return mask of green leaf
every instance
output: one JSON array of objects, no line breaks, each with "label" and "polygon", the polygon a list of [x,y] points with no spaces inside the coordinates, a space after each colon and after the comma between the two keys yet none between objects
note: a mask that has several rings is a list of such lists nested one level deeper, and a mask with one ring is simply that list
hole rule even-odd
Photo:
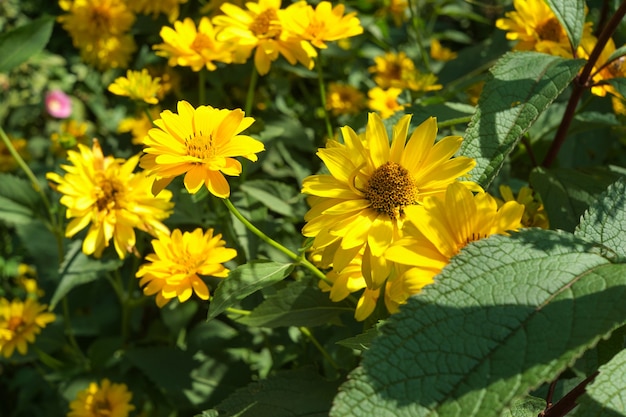
[{"label": "green leaf", "polygon": [[612,78],[605,81],[610,84],[612,86],[620,93],[622,97],[626,97],[626,78]]},{"label": "green leaf", "polygon": [[501,168],[507,155],[511,152],[524,134],[532,125],[537,118],[570,83],[584,63],[584,60],[574,60],[533,52],[513,52],[504,55],[491,70],[492,78],[486,82],[480,97],[477,110],[467,130],[459,154],[475,158],[478,165],[470,172],[471,179],[486,187],[490,184]]},{"label": "green leaf", "polygon": [[206,410],[203,415],[209,416],[230,417],[294,417],[298,416],[315,417],[323,417],[328,415],[332,400],[339,382],[328,382],[310,369],[295,370],[280,372],[275,376],[249,385],[236,391],[213,410]]},{"label": "green leaf", "polygon": [[41,197],[32,187],[30,182],[26,180],[7,174],[0,174],[0,219],[10,225],[31,223],[35,217],[39,217],[39,209],[41,206]]},{"label": "green leaf", "polygon": [[572,47],[573,52],[578,47],[582,38],[585,18],[585,4],[584,0],[546,0],[549,6],[566,32]]},{"label": "green leaf", "polygon": [[544,399],[530,396],[525,397],[514,401],[513,402],[509,410],[506,410],[500,417],[537,417],[540,412],[544,410],[546,406],[546,402]]},{"label": "green leaf", "polygon": [[579,408],[576,414],[580,416],[611,417],[626,416],[626,350],[623,350],[610,361],[599,368],[599,373],[590,385],[586,386],[586,393],[579,400]]},{"label": "green leaf", "polygon": [[336,320],[340,313],[353,312],[353,308],[348,307],[344,302],[336,303],[330,300],[328,294],[321,291],[309,281],[295,281],[290,283],[284,288],[271,295],[251,312],[249,316],[242,317],[239,322],[251,326],[270,327],[293,326],[306,326],[310,327],[322,325]]},{"label": "green leaf", "polygon": [[331,416],[395,416],[400,417],[439,416],[463,416],[498,417],[514,402],[542,383],[552,380],[603,337],[608,335],[626,321],[626,265],[609,264],[608,260],[593,251],[594,246],[566,233],[534,229],[530,229],[508,236],[493,236],[467,245],[420,295],[411,298],[381,328],[382,333],[364,353],[362,363],[342,386],[334,402]]},{"label": "green leaf", "polygon": [[288,217],[294,217],[294,212],[293,206],[297,199],[301,198],[300,194],[294,194],[294,187],[279,182],[267,180],[254,180],[248,181],[241,185],[241,190],[248,195],[259,201],[269,209],[275,212]]},{"label": "green leaf", "polygon": [[25,25],[21,26],[1,35],[0,36],[0,67],[0,73],[9,71],[23,62],[33,55],[43,50],[48,42],[52,32],[54,21],[54,17],[50,16],[44,16]]},{"label": "green leaf", "polygon": [[226,279],[222,280],[214,293],[213,299],[210,304],[207,320],[210,320],[249,295],[261,289],[274,284],[282,280],[292,272],[294,268],[294,264],[286,264],[261,260],[250,262],[240,266],[233,270]]},{"label": "green leaf", "polygon": [[363,351],[368,350],[372,342],[379,334],[378,326],[375,326],[368,329],[363,333],[356,336],[341,340],[336,343],[340,345],[348,348]]},{"label": "green leaf", "polygon": [[590,204],[594,203],[607,187],[618,179],[620,175],[607,170],[578,170],[566,168],[549,169],[539,168],[532,171],[529,180],[532,186],[540,195],[547,213],[551,228],[573,231],[578,224],[582,215]]},{"label": "green leaf", "polygon": [[69,247],[64,260],[60,267],[59,273],[60,281],[50,302],[50,308],[53,309],[60,300],[73,288],[96,280],[105,272],[111,271],[120,268],[123,262],[119,259],[93,259],[89,257],[82,252],[82,241],[74,241]]},{"label": "green leaf", "polygon": [[583,216],[580,223],[575,232],[575,235],[583,239],[600,244],[609,249],[613,252],[613,256],[617,256],[622,263],[626,260],[626,180],[622,178],[610,186],[596,201],[592,203],[589,209]]},{"label": "green leaf", "polygon": [[626,45],[623,45],[615,50],[609,57],[606,62],[610,62],[615,60],[625,55],[626,55]]}]

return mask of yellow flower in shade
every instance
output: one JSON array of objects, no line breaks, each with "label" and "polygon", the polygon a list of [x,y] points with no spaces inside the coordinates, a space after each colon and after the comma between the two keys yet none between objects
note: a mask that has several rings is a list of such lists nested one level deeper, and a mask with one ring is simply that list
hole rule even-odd
[{"label": "yellow flower in shade", "polygon": [[356,115],[365,107],[365,98],[363,93],[353,86],[339,83],[330,83],[328,87],[326,106],[327,109],[331,111],[333,115],[349,114]]},{"label": "yellow flower in shade", "polygon": [[333,7],[331,3],[327,1],[322,1],[317,4],[315,8],[305,2],[296,2],[285,9],[283,23],[284,27],[303,39],[310,41],[312,45],[323,50],[327,48],[326,42],[339,40],[355,36],[363,33],[363,29],[355,12],[344,15],[345,9],[344,5],[340,4]]},{"label": "yellow flower in shade", "polygon": [[[610,56],[615,52],[616,48],[613,40],[609,39],[597,60],[592,72],[592,85],[591,90],[592,94],[603,97],[609,93],[619,98],[624,99],[620,93],[611,85],[605,81],[615,78],[621,78],[626,77],[626,57],[622,56],[609,62]],[[594,36],[590,36],[583,39],[578,50],[580,58],[588,59],[592,51],[597,44],[597,40]]]},{"label": "yellow flower in shade", "polygon": [[242,171],[241,163],[233,158],[240,156],[255,162],[258,158],[256,154],[264,150],[264,144],[248,136],[239,134],[254,122],[253,118],[245,116],[243,111],[239,109],[232,110],[218,109],[208,106],[200,106],[195,109],[186,101],[178,101],[178,115],[168,110],[161,113],[161,118],[153,122],[157,127],[150,130],[144,141],[146,155],[141,158],[140,166],[146,170],[148,174],[156,177],[153,187],[153,193],[157,194],[177,176],[185,174],[184,183],[189,193],[196,193],[204,184],[212,194],[221,198],[227,198],[230,194],[230,186],[223,175],[238,176]]},{"label": "yellow flower in shade", "polygon": [[475,194],[465,185],[459,182],[448,185],[444,195],[426,197],[421,205],[416,205],[405,208],[406,221],[403,236],[387,249],[384,255],[386,259],[409,267],[404,273],[397,278],[398,282],[392,281],[390,285],[398,287],[389,291],[396,307],[388,303],[388,308],[392,312],[410,296],[417,293],[426,285],[433,282],[435,277],[464,246],[471,242],[496,234],[504,234],[508,231],[513,231],[522,227],[521,221],[525,207],[515,201],[507,201],[499,207],[495,198],[482,191]]},{"label": "yellow flower in shade", "polygon": [[220,9],[224,3],[230,3],[235,5],[239,7],[243,7],[245,2],[244,0],[209,0],[205,5],[201,7],[199,11],[200,15],[207,15],[213,17],[217,15],[222,13]]},{"label": "yellow flower in shade", "polygon": [[383,6],[378,13],[384,15],[390,15],[396,27],[401,27],[408,18],[408,13],[407,13],[409,5],[408,0],[383,0]]},{"label": "yellow flower in shade", "polygon": [[613,109],[616,114],[626,116],[626,100],[622,98],[620,98],[613,96],[615,97],[611,97]]},{"label": "yellow flower in shade", "polygon": [[[506,37],[510,40],[519,41],[514,45],[514,50],[533,50],[544,53],[569,58],[573,57],[572,47],[564,29],[545,0],[513,0],[515,11],[507,12],[504,17],[496,20],[496,27],[507,32]],[[586,23],[584,29],[583,38],[591,35],[591,23]]]},{"label": "yellow flower in shade", "polygon": [[47,310],[47,305],[40,304],[34,299],[29,298],[24,301],[17,300],[9,301],[4,298],[0,298],[0,353],[6,358],[11,357],[16,348],[19,353],[23,355],[27,353],[29,343],[34,343],[36,335],[40,333],[42,329],[55,320],[55,315]]},{"label": "yellow flower in shade", "polygon": [[161,13],[167,15],[169,21],[172,22],[178,18],[180,11],[180,4],[186,3],[188,0],[134,0],[128,2],[129,7],[136,13],[147,14],[151,14],[154,19]]},{"label": "yellow flower in shade", "polygon": [[449,183],[464,175],[474,167],[475,161],[464,156],[451,159],[460,146],[463,138],[456,136],[446,137],[435,143],[437,132],[436,119],[429,118],[415,129],[407,142],[407,136],[411,115],[403,116],[393,128],[392,142],[390,146],[387,132],[380,117],[370,112],[365,133],[359,136],[348,126],[341,128],[344,144],[331,140],[317,154],[324,163],[330,174],[308,176],[303,182],[302,192],[310,195],[308,200],[311,207],[305,216],[306,223],[302,231],[305,236],[314,238],[311,249],[320,254],[319,262],[323,267],[331,265],[339,273],[361,252],[363,257],[361,270],[368,288],[373,290],[381,287],[391,270],[391,264],[382,256],[385,251],[398,237],[404,220],[404,212],[407,207],[421,203],[425,196],[438,195],[444,192]]},{"label": "yellow flower in shade", "polygon": [[524,213],[521,222],[523,227],[537,227],[545,229],[549,229],[549,223],[546,211],[538,195],[529,187],[525,186],[521,187],[516,197],[513,193],[511,187],[504,185],[500,185],[499,190],[502,199],[497,199],[498,205],[499,207],[509,201],[515,201],[524,206]]},{"label": "yellow flower in shade", "polygon": [[220,234],[214,235],[211,228],[204,233],[199,227],[192,232],[181,233],[180,229],[175,229],[170,236],[163,235],[151,242],[155,253],[145,257],[150,263],[142,264],[136,274],[146,296],[155,295],[157,306],[162,307],[174,298],[178,298],[179,302],[186,302],[194,292],[201,300],[208,300],[210,295],[208,287],[200,276],[227,277],[229,272],[222,264],[235,258],[237,254],[236,249],[226,248]]},{"label": "yellow flower in shade", "polygon": [[150,108],[149,112],[151,116],[151,119],[147,116],[145,112],[141,112],[135,117],[129,117],[120,121],[117,131],[120,133],[130,132],[132,136],[132,144],[138,145],[142,145],[145,137],[147,137],[149,130],[154,127],[152,120],[158,119],[161,111],[158,107]]},{"label": "yellow flower in shade", "polygon": [[383,56],[379,56],[374,58],[375,65],[369,68],[369,72],[374,74],[373,78],[377,85],[383,89],[387,89],[391,87],[403,89],[407,87],[407,80],[415,71],[415,66],[413,61],[403,52],[396,53],[390,52]]},{"label": "yellow flower in shade", "polygon": [[[0,140],[0,172],[9,172],[13,171],[18,168],[18,164],[16,160],[10,152],[9,149],[4,142]],[[25,160],[30,160],[30,153],[28,149],[28,144],[26,140],[22,138],[16,139],[10,138],[10,141],[13,147],[21,157]]]},{"label": "yellow flower in shade", "polygon": [[143,101],[149,104],[158,104],[157,94],[160,88],[160,78],[152,78],[146,68],[141,71],[136,71],[128,70],[126,77],[117,77],[114,81],[107,89],[112,93],[121,96],[126,96],[133,100]]},{"label": "yellow flower in shade", "polygon": [[240,63],[245,62],[255,49],[254,63],[259,74],[264,75],[268,73],[272,62],[282,55],[290,64],[294,65],[299,62],[310,70],[314,65],[313,58],[318,54],[309,42],[284,29],[282,24],[284,10],[280,9],[282,0],[259,0],[258,3],[250,2],[246,3],[246,10],[230,3],[225,3],[220,7],[224,14],[214,17],[213,22],[220,30],[218,36],[219,40],[232,43],[236,46],[234,51],[235,57],[234,61]]},{"label": "yellow flower in shade", "polygon": [[70,35],[74,46],[80,49],[82,58],[87,62],[101,69],[121,67],[126,67],[132,53],[137,49],[132,37],[128,33],[135,20],[135,15],[127,6],[127,2],[122,0],[59,0],[59,6],[67,13],[59,16],[58,20]]},{"label": "yellow flower in shade", "polygon": [[133,173],[139,159],[138,155],[131,157],[127,161],[104,155],[98,142],[95,138],[92,149],[80,144],[77,151],[68,150],[68,159],[71,165],[61,165],[66,172],[63,177],[56,173],[48,173],[45,177],[57,184],[54,189],[63,194],[59,202],[67,207],[66,217],[72,219],[66,229],[66,236],[71,237],[89,225],[89,228],[83,242],[82,249],[85,254],[100,257],[112,238],[117,255],[123,259],[127,253],[134,250],[136,238],[134,228],[141,230],[154,236],[161,234],[169,234],[169,230],[161,221],[170,216],[173,205],[170,201],[172,195],[169,191],[155,198],[150,192],[151,180],[143,172]]},{"label": "yellow flower in shade", "polygon": [[369,101],[368,99],[368,109],[379,112],[382,118],[385,119],[390,117],[397,112],[402,110],[407,106],[404,104],[400,104],[398,100],[399,95],[403,92],[398,88],[391,88],[384,90],[378,87],[375,87],[368,92]]},{"label": "yellow flower in shade", "polygon": [[432,59],[440,61],[449,61],[455,59],[458,55],[457,53],[446,47],[442,46],[439,40],[432,38],[430,44],[430,55]]},{"label": "yellow flower in shade", "polygon": [[131,404],[132,394],[128,389],[126,384],[111,383],[108,379],[103,379],[99,384],[95,382],[91,382],[87,388],[79,392],[74,400],[70,404],[70,410],[66,417],[128,417],[129,413],[136,408]]},{"label": "yellow flower in shade", "polygon": [[211,71],[217,69],[215,62],[232,63],[232,54],[230,45],[216,39],[216,31],[209,18],[203,16],[197,28],[192,18],[186,18],[182,21],[174,21],[174,29],[165,26],[160,30],[160,35],[164,42],[153,46],[157,55],[167,58],[169,66],[188,66],[194,71],[199,71],[205,67]]},{"label": "yellow flower in shade", "polygon": [[87,132],[89,128],[88,123],[71,119],[66,119],[60,124],[59,131],[51,133],[52,151],[58,155],[65,155],[67,150],[70,149],[76,148],[78,143],[85,144],[87,143],[88,137]]}]

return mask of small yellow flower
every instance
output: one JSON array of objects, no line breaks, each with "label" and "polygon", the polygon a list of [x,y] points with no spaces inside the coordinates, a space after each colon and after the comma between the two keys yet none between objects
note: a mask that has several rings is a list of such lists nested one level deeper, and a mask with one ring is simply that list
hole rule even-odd
[{"label": "small yellow flower", "polygon": [[408,9],[409,5],[408,0],[383,0],[383,7],[376,13],[383,15],[390,15],[396,27],[401,27],[408,19]]},{"label": "small yellow flower", "polygon": [[24,301],[17,300],[9,301],[4,298],[0,298],[0,353],[6,358],[10,357],[13,353],[15,349],[22,355],[26,354],[28,349],[28,343],[34,343],[36,335],[40,333],[42,329],[55,320],[55,316],[52,312],[47,312],[47,305],[41,305],[34,299],[29,298]]},{"label": "small yellow flower", "polygon": [[158,119],[161,111],[157,106],[149,110],[151,117],[151,119],[147,116],[145,112],[141,112],[135,117],[128,117],[120,121],[117,131],[120,133],[130,132],[132,136],[132,144],[138,145],[142,145],[145,137],[147,137],[150,129],[154,128],[154,125],[152,121]]},{"label": "small yellow flower", "polygon": [[400,104],[398,100],[399,95],[403,92],[398,88],[391,88],[384,90],[378,87],[375,87],[368,92],[369,101],[368,99],[368,109],[379,112],[382,118],[385,119],[390,117],[397,112],[403,110],[406,106],[406,104]]},{"label": "small yellow flower", "polygon": [[125,384],[112,383],[106,378],[99,383],[91,382],[87,388],[79,392],[74,400],[70,404],[70,410],[66,417],[128,417],[130,411],[134,410],[135,406],[131,404],[132,394]]},{"label": "small yellow flower", "polygon": [[169,22],[173,22],[178,18],[180,11],[180,4],[186,3],[188,0],[135,0],[127,2],[129,6],[135,13],[148,14],[152,14],[152,17],[155,18],[162,13],[167,15]]},{"label": "small yellow flower", "polygon": [[503,200],[497,199],[498,205],[500,208],[505,202],[514,201],[524,206],[524,213],[521,222],[523,227],[537,227],[545,229],[549,229],[549,223],[547,214],[542,203],[537,194],[535,194],[531,188],[526,186],[521,187],[516,197],[509,186],[501,185],[498,189]]},{"label": "small yellow flower", "polygon": [[387,89],[392,87],[402,89],[407,88],[407,80],[415,71],[415,63],[403,52],[396,53],[390,52],[382,56],[378,56],[374,58],[375,65],[369,68],[369,72],[374,74],[373,78],[377,85],[383,89]]},{"label": "small yellow flower", "polygon": [[160,35],[164,42],[153,47],[157,55],[167,58],[169,66],[187,66],[196,72],[205,67],[211,71],[217,69],[215,62],[231,63],[232,59],[231,45],[220,41],[216,39],[217,31],[208,17],[202,17],[197,28],[192,18],[186,18],[182,21],[174,21],[174,29],[165,26],[160,30]]},{"label": "small yellow flower", "polygon": [[294,65],[299,62],[310,70],[314,65],[313,58],[318,55],[310,43],[293,33],[283,28],[283,23],[285,10],[281,9],[281,0],[259,0],[258,3],[250,2],[246,3],[246,10],[230,3],[225,3],[220,7],[224,14],[214,17],[213,22],[219,29],[218,39],[236,45],[234,51],[235,56],[234,61],[240,63],[246,62],[254,50],[254,65],[261,76],[268,73],[272,62],[282,55],[290,64]]},{"label": "small yellow flower", "polygon": [[112,93],[121,96],[126,96],[133,100],[143,101],[149,104],[158,104],[157,94],[160,88],[160,78],[152,78],[146,68],[141,71],[136,71],[128,70],[126,76],[127,77],[117,77],[114,81],[107,89]]},{"label": "small yellow flower", "polygon": [[333,7],[331,3],[327,1],[321,1],[316,5],[315,9],[304,2],[296,2],[285,9],[283,23],[284,27],[304,39],[310,41],[312,45],[323,50],[327,48],[326,42],[344,39],[358,35],[364,32],[355,12],[344,15],[345,9],[344,5],[340,4]]},{"label": "small yellow flower", "polygon": [[440,61],[449,61],[455,59],[458,55],[457,53],[446,47],[443,47],[438,39],[432,38],[430,44],[430,55],[432,59]]},{"label": "small yellow flower", "polygon": [[[609,39],[597,60],[592,72],[592,85],[591,90],[592,94],[603,97],[608,93],[619,98],[624,99],[620,93],[611,85],[605,81],[615,78],[621,78],[626,77],[626,57],[622,56],[609,62],[610,56],[615,52],[616,48],[613,40]],[[583,39],[578,50],[581,58],[588,59],[592,51],[597,44],[597,40],[594,36],[590,36]]]},{"label": "small yellow flower", "polygon": [[[16,160],[10,152],[8,147],[5,145],[4,141],[0,141],[0,172],[11,172],[18,168],[18,164]],[[22,138],[16,139],[9,138],[13,147],[21,157],[25,160],[30,160],[30,153],[28,149],[28,144],[26,140]]]},{"label": "small yellow flower", "polygon": [[256,153],[264,150],[264,144],[248,136],[239,134],[254,122],[253,118],[245,116],[243,111],[239,109],[232,110],[216,109],[210,106],[200,106],[195,109],[187,101],[178,101],[178,115],[168,110],[161,113],[161,118],[153,122],[157,127],[150,130],[144,141],[146,155],[141,158],[140,166],[146,170],[148,174],[157,177],[153,186],[153,193],[157,194],[177,176],[185,174],[184,183],[189,193],[196,193],[204,184],[212,194],[221,198],[227,198],[230,194],[230,186],[223,175],[238,176],[242,171],[241,163],[233,158],[240,156],[253,161],[258,159]]},{"label": "small yellow flower", "polygon": [[136,228],[155,236],[159,234],[169,234],[169,229],[161,222],[170,215],[173,205],[170,201],[172,195],[169,191],[156,198],[150,192],[151,181],[143,172],[133,173],[139,159],[138,155],[125,160],[103,155],[102,150],[96,139],[91,149],[79,143],[77,151],[68,150],[68,159],[71,164],[61,166],[67,172],[63,177],[56,173],[48,173],[45,177],[57,184],[54,189],[63,194],[59,202],[67,207],[66,218],[72,218],[66,229],[66,236],[71,237],[89,225],[82,247],[84,254],[100,257],[112,238],[118,255],[122,260],[127,253],[134,250],[136,238],[134,229]]},{"label": "small yellow flower", "polygon": [[158,306],[162,307],[174,298],[178,298],[179,302],[183,302],[189,299],[194,292],[201,300],[208,300],[210,295],[208,287],[199,275],[226,278],[229,272],[222,264],[233,259],[237,254],[235,249],[224,247],[225,243],[221,238],[221,234],[213,235],[213,229],[209,229],[204,233],[199,227],[192,232],[181,233],[180,229],[175,229],[170,236],[163,235],[151,242],[155,253],[146,256],[146,260],[150,262],[141,266],[136,274],[136,278],[141,278],[140,285],[144,287],[144,294],[148,296],[156,294],[156,302]]},{"label": "small yellow flower", "polygon": [[326,108],[331,111],[333,115],[349,114],[354,115],[358,114],[365,106],[365,98],[363,93],[356,88],[352,86],[344,84],[331,82],[328,87]]},{"label": "small yellow flower", "polygon": [[57,155],[65,155],[68,149],[75,149],[79,143],[86,144],[88,140],[87,132],[89,128],[88,122],[79,121],[72,119],[66,119],[60,124],[59,131],[51,133],[52,151]]}]

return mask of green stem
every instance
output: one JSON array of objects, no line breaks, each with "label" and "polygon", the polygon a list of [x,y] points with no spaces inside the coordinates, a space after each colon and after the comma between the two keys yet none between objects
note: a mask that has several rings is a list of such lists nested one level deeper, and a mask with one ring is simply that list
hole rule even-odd
[{"label": "green stem", "polygon": [[70,343],[70,345],[81,358],[85,361],[87,360],[83,353],[74,336],[70,320],[69,303],[66,295],[62,300],[62,305],[64,320],[65,333]]},{"label": "green stem", "polygon": [[427,72],[432,73],[430,63],[426,49],[423,44],[423,40],[421,34],[419,26],[419,18],[416,12],[414,5],[414,0],[408,0],[410,13],[412,25],[415,33],[417,45],[420,51],[425,68]]},{"label": "green stem", "polygon": [[340,369],[336,362],[332,358],[323,346],[319,342],[312,333],[308,327],[300,326],[299,329],[313,344],[324,357],[333,368],[338,371]]},{"label": "green stem", "polygon": [[259,75],[255,65],[252,65],[252,69],[249,86],[246,97],[245,109],[244,110],[246,116],[250,116],[251,114],[254,101],[256,87],[258,80]]},{"label": "green stem", "polygon": [[199,102],[200,105],[204,105],[206,104],[205,99],[206,101],[206,68],[202,68],[199,72],[198,86],[199,90],[198,92]]},{"label": "green stem", "polygon": [[144,113],[153,125],[154,125],[154,119],[153,119],[148,107],[148,106],[143,105],[142,108],[144,112]]},{"label": "green stem", "polygon": [[251,314],[251,311],[228,307],[227,309],[226,307],[226,312],[242,315],[246,316]]},{"label": "green stem", "polygon": [[332,141],[334,134],[332,127],[328,110],[326,106],[327,99],[326,98],[326,91],[325,87],[323,70],[320,57],[316,60],[316,64],[318,77],[318,81],[320,93],[321,103],[324,113],[325,124],[327,131],[328,139]]},{"label": "green stem", "polygon": [[442,122],[438,122],[437,125],[438,128],[443,128],[456,125],[459,124],[465,124],[470,122],[472,118],[472,116],[463,116],[465,117],[461,117],[447,120]]}]

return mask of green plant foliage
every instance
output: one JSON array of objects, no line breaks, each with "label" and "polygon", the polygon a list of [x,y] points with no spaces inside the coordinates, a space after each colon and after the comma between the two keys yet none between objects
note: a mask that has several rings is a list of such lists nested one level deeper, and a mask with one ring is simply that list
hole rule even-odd
[{"label": "green plant foliage", "polygon": [[491,183],[501,168],[504,161],[538,117],[559,95],[567,87],[584,63],[582,60],[571,60],[534,52],[512,52],[504,55],[490,71],[492,76],[485,84],[479,100],[477,109],[467,130],[460,154],[470,156],[476,159],[477,165],[471,172],[471,179],[486,187]]},{"label": "green plant foliage", "polygon": [[580,399],[580,407],[575,415],[582,416],[613,417],[626,416],[626,392],[623,388],[625,383],[626,371],[626,349],[619,353],[609,362],[598,369],[599,373],[595,378],[591,384],[586,387],[586,392]]},{"label": "green plant foliage", "polygon": [[31,187],[28,181],[8,174],[0,174],[0,220],[9,225],[24,224],[31,222],[33,218],[37,217],[42,204],[40,195]]},{"label": "green plant foliage", "polygon": [[410,416],[457,416],[463,410],[472,410],[479,416],[499,416],[513,401],[522,397],[539,384],[555,377],[585,351],[626,321],[626,308],[619,301],[626,293],[625,266],[612,263],[592,251],[593,247],[568,234],[545,231],[532,230],[505,237],[496,236],[470,245],[459,254],[422,296],[413,298],[382,327],[382,334],[364,354],[361,366],[353,371],[335,399],[331,415],[335,417],[381,415]]},{"label": "green plant foliage", "polygon": [[0,73],[7,72],[25,61],[30,57],[35,54],[42,51],[48,42],[51,35],[54,22],[54,16],[45,16],[27,24],[0,35],[0,66]]},{"label": "green plant foliage", "polygon": [[565,30],[571,43],[573,49],[576,49],[579,45],[582,38],[585,19],[585,4],[584,0],[577,0],[573,1],[569,0],[547,0],[548,4]]}]

